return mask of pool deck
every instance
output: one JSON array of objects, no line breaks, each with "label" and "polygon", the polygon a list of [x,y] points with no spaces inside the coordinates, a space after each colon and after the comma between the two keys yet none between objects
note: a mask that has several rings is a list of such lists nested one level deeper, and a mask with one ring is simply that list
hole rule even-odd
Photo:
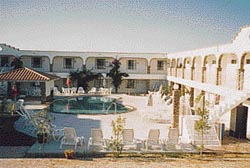
[{"label": "pool deck", "polygon": [[[124,94],[120,95],[113,95],[116,96],[121,97],[122,104],[132,106],[136,109],[131,112],[121,114],[103,115],[89,115],[83,114],[73,115],[53,113],[54,118],[56,119],[52,122],[59,128],[68,127],[74,127],[78,136],[81,137],[83,136],[85,140],[84,146],[79,148],[75,151],[79,154],[85,154],[90,152],[87,149],[88,140],[90,136],[90,132],[91,128],[102,128],[104,138],[109,139],[112,135],[112,131],[111,122],[119,116],[126,118],[125,128],[134,129],[134,137],[143,141],[143,140],[147,139],[148,133],[150,129],[160,129],[160,139],[167,139],[168,135],[168,131],[172,124],[172,106],[167,106],[163,100],[162,101],[159,95],[153,95],[153,106],[147,106],[148,96],[132,96]],[[51,141],[43,145],[36,143],[28,150],[27,155],[31,157],[46,155],[56,155],[63,156],[63,150],[73,148],[73,146],[63,146],[62,150],[59,147],[61,142],[57,141]],[[168,149],[163,150],[165,151],[158,150],[150,151],[153,152],[196,152],[192,146],[188,144],[177,144],[178,148]],[[44,105],[26,105],[26,108],[31,109],[41,109],[45,107]],[[136,151],[128,151],[131,152],[146,152],[143,147]],[[97,151],[100,153],[104,152],[105,153],[111,151]]]}]

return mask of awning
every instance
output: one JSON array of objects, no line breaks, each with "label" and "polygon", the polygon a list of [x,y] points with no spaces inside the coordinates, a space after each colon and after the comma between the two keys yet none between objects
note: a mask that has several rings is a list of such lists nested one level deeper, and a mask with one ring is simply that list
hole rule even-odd
[{"label": "awning", "polygon": [[27,81],[32,82],[42,82],[47,81],[60,79],[60,77],[53,75],[42,72],[37,71],[26,67],[22,68],[21,68],[7,72],[0,74],[0,81],[10,81],[23,82]]}]

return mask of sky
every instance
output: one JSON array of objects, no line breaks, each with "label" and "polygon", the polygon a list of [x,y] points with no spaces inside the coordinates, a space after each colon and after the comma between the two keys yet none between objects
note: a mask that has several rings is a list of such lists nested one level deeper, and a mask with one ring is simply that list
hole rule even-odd
[{"label": "sky", "polygon": [[4,43],[23,50],[45,50],[68,51],[86,51],[119,52],[131,52],[170,53],[220,45],[230,43],[234,36],[239,32],[241,27],[250,26],[250,0],[0,0],[0,43]]}]

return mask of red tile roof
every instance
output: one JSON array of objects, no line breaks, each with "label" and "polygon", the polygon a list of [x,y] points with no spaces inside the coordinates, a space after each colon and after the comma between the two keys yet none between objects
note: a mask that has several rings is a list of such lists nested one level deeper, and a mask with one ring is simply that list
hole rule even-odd
[{"label": "red tile roof", "polygon": [[24,81],[46,81],[59,79],[59,77],[54,75],[49,74],[42,72],[37,71],[26,67],[22,68],[21,68],[8,72],[7,72],[0,74],[0,81]]}]

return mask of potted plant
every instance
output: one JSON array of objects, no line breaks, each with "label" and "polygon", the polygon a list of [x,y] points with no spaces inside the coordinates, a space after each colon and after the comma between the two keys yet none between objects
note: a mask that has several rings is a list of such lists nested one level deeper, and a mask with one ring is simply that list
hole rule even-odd
[{"label": "potted plant", "polygon": [[47,125],[46,127],[46,123],[42,120],[41,120],[38,125],[38,129],[37,134],[38,143],[46,143],[48,139],[48,130],[49,132]]},{"label": "potted plant", "polygon": [[65,151],[64,149],[64,154],[65,158],[69,159],[73,159],[74,157],[74,150],[72,149],[66,149]]}]

